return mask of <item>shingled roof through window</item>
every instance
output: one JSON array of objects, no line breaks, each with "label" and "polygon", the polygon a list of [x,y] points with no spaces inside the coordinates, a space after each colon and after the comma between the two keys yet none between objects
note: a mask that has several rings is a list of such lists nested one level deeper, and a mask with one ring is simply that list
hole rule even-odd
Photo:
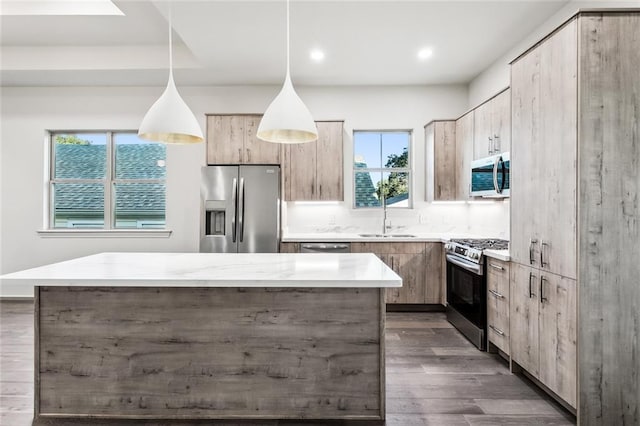
[{"label": "shingled roof through window", "polygon": [[[106,174],[106,145],[86,145],[56,144],[56,179],[103,179]],[[116,147],[116,179],[164,179],[166,174],[163,164],[165,157],[165,147],[160,144],[123,144]],[[165,183],[116,183],[115,198],[116,210],[120,213],[132,212],[141,213],[165,213]],[[55,207],[57,212],[104,212],[104,195],[102,183],[60,183],[55,186]]]}]

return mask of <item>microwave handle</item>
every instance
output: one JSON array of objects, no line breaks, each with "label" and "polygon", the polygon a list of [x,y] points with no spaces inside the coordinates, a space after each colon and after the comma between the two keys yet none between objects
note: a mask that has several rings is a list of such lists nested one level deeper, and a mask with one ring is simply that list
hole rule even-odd
[{"label": "microwave handle", "polygon": [[498,180],[497,176],[498,170],[498,165],[502,157],[498,156],[495,159],[493,167],[493,181],[494,189],[498,194],[501,193],[501,189],[498,188]]}]

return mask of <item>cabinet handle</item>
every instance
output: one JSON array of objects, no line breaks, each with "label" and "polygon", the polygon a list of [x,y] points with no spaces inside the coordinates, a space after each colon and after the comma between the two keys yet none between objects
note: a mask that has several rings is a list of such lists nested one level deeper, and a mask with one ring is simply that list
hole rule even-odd
[{"label": "cabinet handle", "polygon": [[242,149],[240,148],[238,148],[238,161],[239,163],[242,162]]},{"label": "cabinet handle", "polygon": [[537,240],[535,239],[530,239],[529,252],[529,260],[531,265],[535,264],[534,245],[535,244],[537,244]]},{"label": "cabinet handle", "polygon": [[503,299],[504,297],[503,295],[491,289],[489,289],[489,291],[492,295],[496,297],[496,298]]},{"label": "cabinet handle", "polygon": [[494,153],[500,153],[499,138],[500,140],[499,135],[494,134]]},{"label": "cabinet handle", "polygon": [[532,273],[534,272],[530,272],[529,277],[529,298],[531,298],[535,296],[532,289],[533,287],[532,283],[535,277],[536,276]]},{"label": "cabinet handle", "polygon": [[500,265],[492,263],[488,264],[493,268],[501,271],[504,271],[505,268]]},{"label": "cabinet handle", "polygon": [[394,258],[395,257],[391,256],[391,266],[392,270],[394,270],[395,272]]},{"label": "cabinet handle", "polygon": [[541,303],[543,303],[548,300],[544,295],[543,291],[544,287],[543,283],[548,281],[547,280],[544,276],[541,276],[540,281],[540,299]]},{"label": "cabinet handle", "polygon": [[497,328],[492,325],[489,325],[490,329],[494,330],[493,331],[501,336],[505,336],[505,333],[501,330]]},{"label": "cabinet handle", "polygon": [[319,184],[319,196],[321,199],[322,195],[322,184]]},{"label": "cabinet handle", "polygon": [[491,154],[493,153],[493,139],[490,135],[488,138],[489,141],[488,146],[488,153]]},{"label": "cabinet handle", "polygon": [[544,259],[544,254],[543,256],[545,249],[544,251],[545,246],[548,247],[549,245],[548,243],[541,240],[540,259],[541,268],[542,267],[548,266],[548,262],[545,262]]},{"label": "cabinet handle", "polygon": [[250,162],[251,162],[251,152],[249,148],[246,149],[247,155],[247,161]]}]

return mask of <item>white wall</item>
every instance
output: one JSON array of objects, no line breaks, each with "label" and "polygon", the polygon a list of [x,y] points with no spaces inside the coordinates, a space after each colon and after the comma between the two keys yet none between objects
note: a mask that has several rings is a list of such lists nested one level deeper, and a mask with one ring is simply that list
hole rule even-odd
[{"label": "white wall", "polygon": [[510,50],[472,80],[469,86],[469,108],[473,108],[486,100],[504,88],[510,85],[510,70],[509,63],[560,25],[581,8],[638,8],[640,4],[637,0],[618,1],[614,0],[605,1],[589,0],[573,0],[568,3],[524,39],[517,42]]},{"label": "white wall", "polygon": [[[203,144],[192,146],[170,146],[167,151],[167,227],[174,232],[169,238],[98,238],[40,237],[36,231],[43,228],[44,166],[45,151],[44,138],[47,130],[136,129],[145,112],[161,92],[161,88],[137,87],[3,87],[1,96],[0,187],[0,274],[104,251],[158,251],[191,252],[198,250],[199,221],[199,167],[205,164],[205,148]],[[467,86],[439,86],[431,87],[303,87],[298,91],[317,120],[344,119],[347,134],[351,134],[352,129],[414,129],[415,192],[418,202],[424,199],[424,142],[423,125],[432,119],[457,117],[467,108]],[[204,113],[252,113],[264,111],[280,87],[183,87],[181,92],[205,129]],[[31,296],[33,289],[4,283],[0,288],[0,296]],[[350,166],[345,166],[346,207],[351,205]],[[459,204],[461,233],[467,229],[468,207]],[[341,215],[346,216],[345,226],[360,219],[344,206]],[[348,162],[352,154],[351,141],[349,137],[345,142],[345,155]],[[407,212],[406,224],[415,222],[416,212]],[[434,224],[439,221],[435,209],[427,222]],[[295,225],[297,218],[294,210],[291,217]],[[402,225],[402,219],[396,219],[395,224]]]}]

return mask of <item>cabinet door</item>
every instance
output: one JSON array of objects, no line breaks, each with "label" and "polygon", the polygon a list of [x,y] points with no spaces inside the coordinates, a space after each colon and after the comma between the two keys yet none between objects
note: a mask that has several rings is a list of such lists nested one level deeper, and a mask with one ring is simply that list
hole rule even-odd
[{"label": "cabinet door", "polygon": [[541,198],[541,187],[546,169],[541,162],[541,154],[542,149],[541,134],[540,87],[540,48],[536,48],[513,64],[511,70],[512,118],[513,142],[511,148],[511,181],[510,185],[511,223],[510,254],[512,262],[539,267],[539,233],[544,221],[544,202]]},{"label": "cabinet door", "polygon": [[434,200],[456,200],[456,171],[456,125],[455,121],[440,121],[434,123],[434,156],[433,160],[434,166],[434,178],[433,182],[434,188]]},{"label": "cabinet door", "polygon": [[[543,159],[540,164],[543,174],[540,178],[539,192],[543,199],[537,200],[546,209],[541,216],[545,218],[540,231],[541,259],[544,263],[541,267],[553,273],[576,279],[577,265],[576,257],[577,243],[576,230],[577,144],[577,21],[574,20],[540,46],[540,107],[541,115],[539,137],[541,144],[540,152]],[[518,166],[514,162],[513,171]]]},{"label": "cabinet door", "polygon": [[539,377],[539,304],[537,284],[541,276],[536,269],[511,262],[511,276],[509,296],[511,300],[510,307],[510,328],[511,358],[535,377]]},{"label": "cabinet door", "polygon": [[540,342],[540,359],[539,380],[556,393],[573,407],[576,408],[577,378],[577,363],[576,348],[577,332],[576,328],[577,316],[576,281],[571,279],[541,271],[539,280],[540,314],[539,338]]},{"label": "cabinet door", "polygon": [[256,133],[262,117],[261,115],[248,115],[244,117],[244,164],[280,164],[280,153],[283,145],[276,143],[266,142],[257,138]]},{"label": "cabinet door", "polygon": [[511,140],[511,90],[507,88],[507,90],[499,94],[491,101],[492,107],[492,123],[493,141],[495,153],[510,152]]},{"label": "cabinet door", "polygon": [[426,273],[425,268],[424,253],[403,253],[401,254],[386,254],[386,263],[403,279],[403,286],[398,289],[394,289],[386,294],[386,303],[393,303],[422,304],[425,299],[425,277]]},{"label": "cabinet door", "polygon": [[473,160],[491,155],[490,150],[493,146],[492,117],[493,113],[491,100],[477,107],[474,111],[474,147]]},{"label": "cabinet door", "polygon": [[317,200],[316,187],[316,142],[292,144],[284,146],[285,159],[284,157],[284,199],[287,201],[310,201]]},{"label": "cabinet door", "polygon": [[316,152],[317,159],[316,172],[316,180],[317,190],[315,199],[323,201],[344,201],[343,180],[343,170],[344,166],[343,155],[343,122],[317,122],[318,136]]},{"label": "cabinet door", "polygon": [[509,309],[509,284],[510,279],[509,270],[509,263],[487,257],[486,263],[487,265],[487,297],[488,337],[491,342],[506,354],[510,354],[509,339],[510,332]]},{"label": "cabinet door", "polygon": [[442,266],[443,262],[442,257],[442,243],[426,243],[425,246],[423,268],[425,272],[424,291],[424,303],[429,304],[441,304],[444,293],[442,283],[443,277],[443,271]]},{"label": "cabinet door", "polygon": [[240,164],[243,160],[244,116],[228,115],[211,115],[207,117],[207,164],[211,165],[230,164]]},{"label": "cabinet door", "polygon": [[473,158],[474,142],[474,112],[472,111],[459,118],[456,122],[456,184],[457,188],[455,197],[459,200],[466,200],[470,198],[470,185],[471,163]]},{"label": "cabinet door", "polygon": [[295,242],[281,242],[280,245],[280,253],[299,253],[299,243]]}]

